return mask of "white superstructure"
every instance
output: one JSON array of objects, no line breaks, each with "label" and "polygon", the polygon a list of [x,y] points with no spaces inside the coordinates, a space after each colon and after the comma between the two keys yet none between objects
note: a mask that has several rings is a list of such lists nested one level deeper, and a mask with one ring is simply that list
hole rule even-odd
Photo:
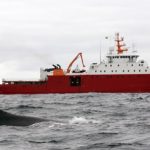
[{"label": "white superstructure", "polygon": [[148,65],[146,61],[142,60],[138,60],[139,55],[134,51],[131,53],[128,52],[128,49],[124,49],[123,46],[125,45],[120,43],[123,41],[123,38],[120,39],[119,37],[119,33],[116,34],[117,50],[115,51],[111,49],[110,50],[106,57],[106,60],[101,62],[100,64],[94,63],[91,64],[89,69],[88,72],[90,74],[149,74],[150,72],[149,66]]},{"label": "white superstructure", "polygon": [[106,60],[99,63],[92,63],[87,71],[83,69],[81,71],[77,65],[76,69],[72,70],[71,69],[72,64],[80,57],[81,57],[81,61],[84,68],[85,67],[82,56],[82,53],[78,53],[76,57],[72,60],[67,69],[67,71],[62,70],[60,66],[61,65],[53,65],[53,68],[41,69],[40,72],[40,76],[41,80],[47,80],[48,78],[47,79],[48,76],[59,75],[86,75],[109,74],[150,74],[150,70],[148,65],[146,61],[144,60],[138,60],[139,56],[136,51],[130,52],[129,52],[127,48],[124,48],[125,44],[123,43],[124,39],[125,38],[119,37],[119,33],[116,34],[116,38],[115,40],[117,44],[115,50],[111,47],[108,54],[106,56]]}]

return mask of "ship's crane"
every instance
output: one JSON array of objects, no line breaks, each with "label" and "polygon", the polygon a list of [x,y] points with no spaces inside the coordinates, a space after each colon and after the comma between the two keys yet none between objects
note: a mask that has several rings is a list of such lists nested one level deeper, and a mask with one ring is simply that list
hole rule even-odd
[{"label": "ship's crane", "polygon": [[71,69],[71,68],[73,64],[78,58],[80,56],[83,67],[85,67],[83,60],[82,53],[78,53],[74,59],[72,60],[67,69],[67,73],[70,73]]}]

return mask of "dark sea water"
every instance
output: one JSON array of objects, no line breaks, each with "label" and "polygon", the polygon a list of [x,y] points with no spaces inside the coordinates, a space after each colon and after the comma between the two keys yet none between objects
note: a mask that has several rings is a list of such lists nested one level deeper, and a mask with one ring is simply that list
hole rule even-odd
[{"label": "dark sea water", "polygon": [[150,94],[111,94],[91,93],[86,94],[59,94],[37,95],[0,95],[0,109],[5,111],[19,115],[23,115],[44,118],[50,120],[47,122],[43,122],[34,124],[26,127],[6,126],[0,126],[0,150],[70,150],[150,150]]}]

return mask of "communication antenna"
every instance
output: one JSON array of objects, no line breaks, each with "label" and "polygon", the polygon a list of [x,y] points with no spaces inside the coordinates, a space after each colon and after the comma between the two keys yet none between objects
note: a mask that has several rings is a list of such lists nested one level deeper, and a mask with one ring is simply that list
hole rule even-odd
[{"label": "communication antenna", "polygon": [[132,52],[136,53],[137,51],[135,48],[135,43],[132,43]]},{"label": "communication antenna", "polygon": [[102,46],[102,42],[100,40],[100,52],[99,50],[100,58],[100,65],[101,63],[101,52]]}]

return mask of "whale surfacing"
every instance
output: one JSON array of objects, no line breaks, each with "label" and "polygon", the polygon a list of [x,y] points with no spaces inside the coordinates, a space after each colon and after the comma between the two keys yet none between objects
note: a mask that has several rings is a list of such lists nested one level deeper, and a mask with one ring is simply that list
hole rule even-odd
[{"label": "whale surfacing", "polygon": [[31,125],[35,123],[46,121],[48,120],[45,119],[35,117],[23,116],[21,116],[17,115],[6,112],[2,110],[0,110],[0,125],[13,126],[27,126]]}]

